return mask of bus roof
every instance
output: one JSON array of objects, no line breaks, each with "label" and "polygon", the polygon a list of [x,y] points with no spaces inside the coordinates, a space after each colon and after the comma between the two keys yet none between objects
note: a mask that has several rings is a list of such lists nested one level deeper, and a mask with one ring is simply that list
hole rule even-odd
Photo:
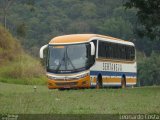
[{"label": "bus roof", "polygon": [[71,34],[69,35],[65,35],[56,37],[52,39],[51,40],[49,43],[50,44],[69,44],[88,42],[92,40],[97,38],[101,38],[106,39],[107,42],[107,39],[110,40],[120,41],[125,43],[129,43],[134,44],[132,43],[131,42],[116,38],[108,36],[96,34]]}]

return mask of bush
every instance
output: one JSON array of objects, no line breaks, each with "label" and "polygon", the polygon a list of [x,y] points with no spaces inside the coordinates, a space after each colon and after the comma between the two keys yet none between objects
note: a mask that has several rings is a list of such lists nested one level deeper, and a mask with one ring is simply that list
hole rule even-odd
[{"label": "bush", "polygon": [[151,56],[146,58],[143,60],[138,62],[138,78],[140,81],[140,85],[144,86],[145,85],[160,85],[160,54],[153,52],[152,52]]},{"label": "bush", "polygon": [[46,79],[44,70],[42,66],[38,60],[25,53],[22,48],[18,41],[6,30],[0,25],[0,81],[3,82],[11,83],[28,84],[42,84],[46,83]]},{"label": "bush", "polygon": [[12,69],[11,69],[9,73],[8,71],[8,76],[15,78],[24,78],[28,77],[26,78],[38,77],[44,74],[44,73],[43,69],[41,65],[38,61],[39,60],[37,60],[33,58],[28,55],[24,54],[24,55],[17,56],[19,57],[12,63]]},{"label": "bush", "polygon": [[12,60],[22,51],[23,51],[20,45],[16,39],[14,38],[13,37],[11,34],[0,25],[0,61],[2,62],[8,60]]},{"label": "bush", "polygon": [[[42,66],[39,61],[24,53],[23,53],[17,57],[17,58],[12,61],[10,61],[1,66],[0,74],[1,78],[0,81],[3,82],[11,83],[28,84],[44,84],[46,83],[45,72]],[[34,81],[35,80],[37,81]]]}]

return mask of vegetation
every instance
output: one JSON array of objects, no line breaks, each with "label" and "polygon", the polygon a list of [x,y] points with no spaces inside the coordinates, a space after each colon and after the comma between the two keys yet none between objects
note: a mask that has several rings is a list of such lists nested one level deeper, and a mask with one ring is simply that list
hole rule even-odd
[{"label": "vegetation", "polygon": [[[0,113],[3,114],[60,114],[113,114],[160,114],[160,87],[154,85],[160,85],[160,47],[159,10],[159,0],[80,0],[4,0],[0,0],[0,26],[0,107]],[[44,69],[38,59],[38,53],[40,46],[46,44],[49,40],[55,36],[66,34],[72,34],[74,33],[92,33],[108,35],[131,41],[136,44],[137,51],[138,73],[138,86],[152,85],[152,87],[143,87],[120,89],[92,89],[70,90],[61,91],[55,90],[50,90],[45,86],[41,86],[46,83],[46,79]],[[126,6],[132,9],[125,9]]]},{"label": "vegetation", "polygon": [[0,28],[0,61],[3,62],[7,60],[12,60],[17,57],[18,53],[19,55],[21,50],[22,52],[22,49],[18,42],[16,42],[16,41],[9,32],[5,30],[1,25]]},{"label": "vegetation", "polygon": [[133,88],[123,89],[92,89],[70,90],[61,91],[55,90],[48,90],[46,86],[37,86],[37,91],[34,90],[32,85],[16,85],[10,84],[0,83],[0,107],[1,105],[0,113],[25,114],[130,114],[130,113],[134,114],[138,113],[145,114],[155,114],[160,112],[160,87],[149,87],[137,88],[131,89]]},{"label": "vegetation", "polygon": [[6,30],[1,26],[0,27],[0,69],[0,81],[3,82],[11,83],[28,84],[44,84],[45,82],[44,71],[39,61],[25,53],[20,45],[16,39],[12,37],[12,35]]},{"label": "vegetation", "polygon": [[160,34],[159,36],[160,30],[160,21],[159,23],[160,19],[160,15],[159,17],[160,9],[160,1],[158,0],[130,0],[126,2],[125,5],[127,8],[131,8],[134,7],[138,9],[137,16],[138,16],[138,20],[140,24],[137,24],[141,26],[139,27],[138,28],[138,34],[141,36],[147,36],[151,38],[152,39],[156,39],[160,40]]},{"label": "vegetation", "polygon": [[[152,53],[150,57],[145,57],[142,59],[138,61],[138,77],[140,85],[160,85],[160,78],[159,80],[160,72],[160,66],[159,62],[160,58],[160,52],[159,48],[156,48],[155,43],[159,44],[160,40],[160,33],[159,35],[160,29],[160,18],[159,14],[160,10],[160,1],[158,0],[129,0],[124,4],[126,7],[127,8],[136,8],[137,10],[137,14],[136,14],[138,18],[137,25],[136,24],[137,28],[136,31],[139,36],[142,37],[146,36],[153,40],[157,42],[152,42],[145,38],[147,40],[143,41],[144,44],[144,42],[151,45],[151,46],[155,46],[156,49],[152,50]],[[149,47],[147,51],[149,51],[150,48]]]},{"label": "vegetation", "polygon": [[[144,53],[149,57],[153,50],[160,50],[160,45],[159,47],[158,41],[152,41],[153,45],[150,45],[151,39],[147,38],[141,38],[135,34],[137,27],[137,18],[136,14],[138,10],[134,8],[126,10],[124,6],[123,0],[84,0],[60,0],[62,1],[56,0],[40,0],[36,1],[32,0],[15,0],[11,4],[7,10],[6,26],[12,33],[15,36],[20,40],[23,47],[33,55],[38,56],[39,47],[49,42],[48,41],[52,38],[59,35],[78,33],[94,33],[108,35],[132,41],[136,44],[138,50],[144,51]],[[1,10],[0,15],[4,16],[3,10]],[[0,21],[4,24],[3,16]],[[1,4],[3,7],[0,8],[5,8],[5,4]],[[0,0],[1,1],[7,1],[5,0]]]},{"label": "vegetation", "polygon": [[[137,55],[138,61],[138,77],[140,81],[141,85],[152,85],[154,80],[159,78],[160,71],[156,71],[156,73],[153,71],[158,70],[159,65],[157,64],[159,59],[160,48],[159,39],[159,6],[159,0],[94,0],[46,0],[37,0],[39,1],[31,0],[0,0],[0,22],[12,33],[15,38],[17,38],[19,43],[15,43],[18,47],[13,47],[14,43],[10,44],[6,44],[6,46],[1,42],[1,46],[8,47],[8,51],[1,53],[5,49],[0,47],[0,52],[2,57],[9,57],[6,59],[11,59],[15,56],[17,52],[21,52],[23,50],[17,50],[23,48],[33,56],[38,57],[39,48],[46,43],[55,36],[66,34],[81,33],[94,33],[108,35],[120,38],[134,42],[137,50],[140,54]],[[40,74],[35,75],[33,70],[37,68],[38,69],[34,71],[40,70],[38,73],[42,73],[41,69],[34,67],[34,69],[30,70],[28,64],[26,68],[27,70],[18,76],[26,76],[24,73],[28,74],[28,70],[29,72],[34,74],[29,77],[40,75]],[[13,78],[17,79],[17,73],[12,72],[7,74],[13,74]],[[151,78],[149,72],[155,73]],[[25,57],[15,57],[19,60]],[[154,59],[154,62],[151,62],[148,66],[148,62]],[[149,67],[151,72],[145,71]],[[27,55],[27,59],[31,60],[30,56]],[[12,51],[14,54],[7,54]],[[157,55],[152,55],[153,51]],[[18,68],[14,68],[20,70],[22,66]],[[38,63],[33,65],[39,66]],[[130,9],[126,9],[126,5]],[[0,38],[1,40],[0,42],[5,40]],[[37,62],[35,59],[31,61]],[[141,38],[142,34],[145,37]],[[157,63],[152,65],[151,63]],[[154,84],[160,84],[156,82]],[[15,66],[17,64],[13,63]],[[22,44],[22,47],[19,45]],[[137,30],[139,34],[137,34]],[[22,62],[18,62],[19,64]],[[143,56],[142,58],[141,53]],[[4,71],[3,74],[4,77]]]},{"label": "vegetation", "polygon": [[160,54],[154,53],[154,51],[151,55],[151,57],[144,58],[143,60],[139,61],[138,66],[138,78],[140,82],[140,85],[160,85],[160,61],[159,63],[160,59]]}]

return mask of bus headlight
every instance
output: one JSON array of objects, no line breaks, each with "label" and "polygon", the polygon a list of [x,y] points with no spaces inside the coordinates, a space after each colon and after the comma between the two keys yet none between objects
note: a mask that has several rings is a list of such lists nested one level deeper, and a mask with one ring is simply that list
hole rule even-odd
[{"label": "bus headlight", "polygon": [[78,79],[79,78],[83,78],[89,75],[89,73],[85,73],[87,74],[83,74],[75,77]]},{"label": "bus headlight", "polygon": [[50,76],[48,74],[47,78],[48,76],[48,79],[56,79],[56,77]]}]

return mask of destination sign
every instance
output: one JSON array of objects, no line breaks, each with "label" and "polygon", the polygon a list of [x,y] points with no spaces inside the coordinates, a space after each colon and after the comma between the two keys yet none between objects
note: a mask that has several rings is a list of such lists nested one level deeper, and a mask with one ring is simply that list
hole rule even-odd
[{"label": "destination sign", "polygon": [[114,71],[121,72],[122,70],[122,64],[120,64],[114,63],[116,64],[112,63],[105,63],[104,61],[103,66],[103,70],[106,71]]}]

